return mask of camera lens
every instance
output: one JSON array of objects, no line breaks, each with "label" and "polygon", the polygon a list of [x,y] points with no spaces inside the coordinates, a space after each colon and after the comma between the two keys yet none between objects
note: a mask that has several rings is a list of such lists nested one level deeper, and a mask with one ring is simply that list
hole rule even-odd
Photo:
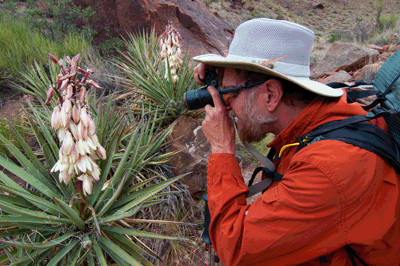
[{"label": "camera lens", "polygon": [[201,89],[193,90],[185,92],[183,99],[188,110],[195,110],[203,108],[208,104],[211,104],[213,107],[213,101],[211,96],[206,87]]}]

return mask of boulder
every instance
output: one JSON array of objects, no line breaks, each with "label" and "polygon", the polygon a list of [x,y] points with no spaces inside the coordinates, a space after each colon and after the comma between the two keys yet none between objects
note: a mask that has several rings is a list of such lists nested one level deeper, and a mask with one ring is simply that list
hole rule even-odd
[{"label": "boulder", "polygon": [[383,52],[383,53],[379,55],[378,60],[383,62],[387,60],[393,53],[394,52],[389,52],[390,51],[386,52]]},{"label": "boulder", "polygon": [[323,76],[327,73],[332,72],[337,72],[341,70],[344,70],[348,72],[354,71],[368,64],[373,63],[378,60],[379,52],[370,48],[366,48],[347,43],[337,42],[332,44],[325,56],[316,64],[312,66],[310,78],[313,79],[317,79]]},{"label": "boulder", "polygon": [[127,36],[127,33],[142,33],[144,30],[149,31],[154,27],[157,34],[161,34],[165,31],[166,25],[170,22],[179,32],[182,38],[181,43],[183,49],[190,48],[191,55],[196,55],[204,53],[215,53],[223,55],[227,54],[227,42],[229,37],[231,37],[234,31],[229,24],[219,17],[210,12],[201,0],[118,0],[114,1],[104,0],[73,0],[75,4],[85,7],[90,6],[96,13],[96,17],[90,21],[90,26],[99,33],[94,38],[94,43],[101,43],[113,37]]},{"label": "boulder", "polygon": [[353,78],[349,73],[343,70],[341,70],[341,71],[333,73],[334,74],[330,76],[326,78],[325,78],[323,83],[328,84],[326,83],[335,82],[345,83],[351,81]]},{"label": "boulder", "polygon": [[206,191],[206,182],[208,158],[211,153],[211,147],[202,130],[201,121],[195,119],[188,116],[182,116],[174,122],[174,126],[169,138],[172,143],[170,149],[172,152],[179,151],[179,153],[171,158],[170,158],[169,162],[172,168],[174,175],[180,175],[190,173],[190,174],[180,179],[181,183],[185,184],[193,197],[198,198]]},{"label": "boulder", "polygon": [[384,62],[378,62],[373,64],[372,64],[364,66],[364,67],[356,71],[353,75],[354,80],[363,80],[369,83],[373,80]]},{"label": "boulder", "polygon": [[393,53],[400,49],[400,45],[390,45],[387,51]]}]

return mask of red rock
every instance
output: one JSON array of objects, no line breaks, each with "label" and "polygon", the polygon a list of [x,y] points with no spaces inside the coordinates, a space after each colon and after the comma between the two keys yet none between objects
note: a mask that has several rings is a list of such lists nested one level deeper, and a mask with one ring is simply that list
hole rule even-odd
[{"label": "red rock", "polygon": [[351,44],[349,43],[337,42],[332,44],[330,48],[322,60],[315,64],[311,70],[310,79],[317,79],[321,77],[325,74],[333,71],[336,72],[343,70],[348,71],[346,72],[354,71],[368,64],[375,62],[378,58],[379,52],[375,50]]},{"label": "red rock", "polygon": [[369,83],[374,79],[380,68],[383,64],[383,62],[378,62],[376,63],[367,65],[360,69],[356,71],[353,75],[354,80],[363,80]]},{"label": "red rock", "polygon": [[385,50],[384,49],[383,47],[372,44],[371,45],[370,43],[369,48],[376,50],[381,53]]},{"label": "red rock", "polygon": [[142,33],[143,30],[150,31],[153,26],[157,34],[164,32],[166,26],[170,20],[173,26],[178,30],[182,38],[182,49],[190,48],[191,55],[196,55],[204,53],[215,53],[223,55],[227,54],[227,40],[233,30],[229,24],[209,11],[202,1],[186,0],[117,0],[113,1],[107,0],[74,0],[75,4],[85,7],[89,5],[96,13],[96,17],[90,22],[90,26],[96,30],[98,34],[94,39],[94,43],[101,43],[112,37],[127,36],[127,33]]},{"label": "red rock", "polygon": [[389,49],[388,47],[388,52],[394,53],[395,52],[400,49],[400,45],[390,45]]},{"label": "red rock", "polygon": [[384,51],[388,51],[388,50],[390,47],[390,45],[384,45],[383,48]]}]

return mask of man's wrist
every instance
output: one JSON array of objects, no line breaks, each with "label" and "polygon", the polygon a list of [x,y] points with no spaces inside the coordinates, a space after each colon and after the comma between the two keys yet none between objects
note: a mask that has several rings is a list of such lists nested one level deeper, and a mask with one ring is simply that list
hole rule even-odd
[{"label": "man's wrist", "polygon": [[234,156],[235,152],[235,149],[225,148],[212,148],[212,154],[225,154],[223,153],[229,154],[233,154]]}]

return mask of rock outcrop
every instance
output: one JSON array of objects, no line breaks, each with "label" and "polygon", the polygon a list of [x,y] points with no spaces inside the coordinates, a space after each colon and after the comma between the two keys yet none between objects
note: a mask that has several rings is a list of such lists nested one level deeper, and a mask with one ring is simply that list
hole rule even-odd
[{"label": "rock outcrop", "polygon": [[227,53],[227,47],[228,37],[232,36],[234,29],[231,28],[229,24],[213,13],[207,8],[201,0],[117,0],[113,1],[105,0],[74,0],[75,4],[80,5],[84,7],[89,6],[96,12],[96,18],[93,19],[90,26],[96,30],[98,34],[95,38],[95,43],[99,43],[112,37],[127,36],[127,33],[141,33],[145,30],[151,30],[153,26],[157,34],[163,33],[169,21],[179,32],[182,38],[182,46],[183,50],[189,47],[191,55],[196,55],[204,53],[215,53],[223,55]]},{"label": "rock outcrop", "polygon": [[310,78],[313,79],[318,79],[327,74],[337,72],[341,70],[348,72],[355,71],[359,69],[368,64],[373,63],[377,61],[379,56],[379,52],[373,49],[367,48],[362,47],[347,43],[337,42],[332,44],[326,55],[316,64],[312,66]]},{"label": "rock outcrop", "polygon": [[172,171],[176,176],[188,173],[190,174],[180,179],[181,183],[187,185],[189,191],[194,198],[199,197],[206,191],[206,182],[208,158],[211,153],[211,147],[202,130],[201,121],[195,119],[187,116],[182,116],[174,122],[175,124],[173,130],[168,138],[172,143],[169,151],[179,151],[179,153],[171,158],[169,162],[172,167]]}]

